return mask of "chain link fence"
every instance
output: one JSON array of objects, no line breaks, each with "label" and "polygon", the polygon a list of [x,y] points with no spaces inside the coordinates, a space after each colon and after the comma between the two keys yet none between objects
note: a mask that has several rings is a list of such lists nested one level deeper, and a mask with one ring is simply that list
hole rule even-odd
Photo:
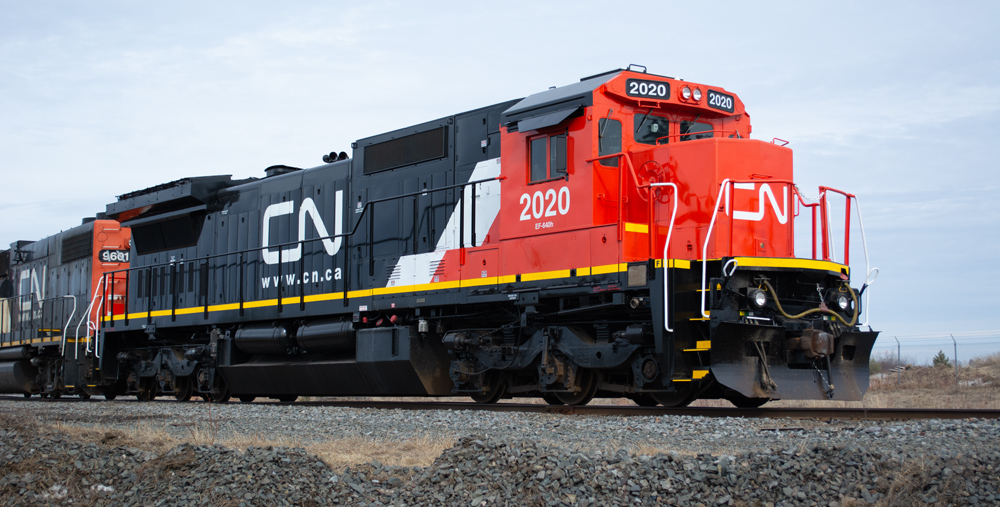
[{"label": "chain link fence", "polygon": [[967,366],[971,363],[990,361],[991,356],[1000,356],[1000,331],[981,331],[940,334],[912,335],[894,335],[882,332],[874,345],[871,356],[873,373],[898,374],[899,370],[910,365],[941,365],[955,368],[956,379],[958,375],[958,368]]}]

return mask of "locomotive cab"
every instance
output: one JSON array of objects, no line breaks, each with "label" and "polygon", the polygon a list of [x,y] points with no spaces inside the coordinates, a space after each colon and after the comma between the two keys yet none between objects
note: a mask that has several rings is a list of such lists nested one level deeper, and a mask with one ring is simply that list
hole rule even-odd
[{"label": "locomotive cab", "polygon": [[[640,357],[635,367],[635,398],[650,396],[664,404],[683,404],[696,397],[724,397],[741,406],[755,406],[773,398],[860,399],[867,387],[869,354],[877,333],[859,331],[860,289],[850,287],[846,237],[843,264],[833,261],[828,221],[816,225],[816,212],[829,216],[825,188],[818,203],[806,203],[793,182],[792,150],[782,145],[750,139],[751,124],[741,99],[723,89],[640,72],[618,71],[528,97],[504,113],[503,143],[505,220],[501,223],[501,238],[516,243],[526,259],[519,269],[545,269],[553,252],[578,274],[589,266],[624,266],[626,297],[651,310],[649,315],[634,313],[635,324],[651,318],[653,330],[646,339],[656,352]],[[813,259],[795,258],[795,217],[805,208],[813,208]],[[589,248],[560,249],[567,244],[589,244]],[[590,274],[621,269],[589,268]],[[823,255],[817,255],[817,236],[823,244]]]}]

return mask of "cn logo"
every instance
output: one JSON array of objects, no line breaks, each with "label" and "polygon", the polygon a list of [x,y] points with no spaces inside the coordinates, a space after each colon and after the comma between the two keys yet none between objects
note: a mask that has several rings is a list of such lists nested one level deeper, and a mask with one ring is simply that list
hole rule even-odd
[{"label": "cn logo", "polygon": [[[44,305],[45,293],[45,283],[46,267],[42,266],[41,269],[26,269],[20,273],[18,294],[23,297],[20,300],[21,311],[26,312],[31,311],[33,304],[33,298],[37,300],[40,308]],[[38,271],[41,271],[41,282],[39,284]],[[33,296],[34,297],[24,297],[22,296]]]},{"label": "cn logo", "polygon": [[[783,197],[782,206],[779,207],[775,196],[770,186],[766,182],[760,185],[758,196],[758,211],[742,211],[734,209],[732,215],[734,220],[756,221],[761,221],[765,214],[765,196],[770,203],[776,217],[780,224],[786,224],[788,216],[788,187],[783,184]],[[751,191],[755,190],[756,183],[733,183],[735,201],[736,191],[743,190],[747,190]],[[726,192],[726,213],[729,214],[729,206],[730,200],[728,195],[729,190],[727,185]]]},{"label": "cn logo", "polygon": [[[264,263],[271,264],[286,263],[300,261],[302,254],[302,242],[295,246],[278,251],[269,249],[269,236],[271,219],[277,217],[294,213],[294,202],[288,201],[270,205],[265,209],[262,220],[262,242]],[[305,198],[301,205],[298,218],[298,241],[304,241],[306,236],[306,219],[310,218],[320,238],[328,255],[332,256],[339,252],[342,242],[342,237],[331,238],[319,212],[312,198]],[[335,217],[334,236],[342,235],[343,210],[343,191],[336,191],[335,200]]]}]

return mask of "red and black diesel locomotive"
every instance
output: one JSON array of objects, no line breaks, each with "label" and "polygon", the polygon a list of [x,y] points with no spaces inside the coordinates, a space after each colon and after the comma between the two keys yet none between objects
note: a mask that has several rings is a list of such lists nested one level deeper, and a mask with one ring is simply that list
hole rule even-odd
[{"label": "red and black diesel locomotive", "polygon": [[[269,167],[264,178],[192,177],[125,194],[107,206],[105,218],[83,226],[88,244],[73,242],[76,229],[34,244],[16,243],[9,249],[0,339],[0,389],[10,393],[155,396],[293,400],[298,396],[467,396],[485,404],[507,397],[541,397],[553,404],[585,404],[595,397],[627,397],[642,405],[682,406],[697,398],[724,398],[746,408],[777,398],[859,400],[867,389],[869,355],[878,332],[860,329],[863,288],[852,287],[848,262],[852,195],[821,186],[819,200],[807,202],[793,182],[791,149],[751,138],[751,122],[739,97],[721,88],[646,73],[644,68],[632,67],[582,79],[577,83],[356,141],[352,155],[331,152],[317,168]],[[835,193],[846,200],[842,263],[834,247],[830,199]],[[812,258],[795,257],[795,217],[812,229]],[[48,270],[48,285],[33,281]],[[72,266],[86,260],[78,278]]]}]

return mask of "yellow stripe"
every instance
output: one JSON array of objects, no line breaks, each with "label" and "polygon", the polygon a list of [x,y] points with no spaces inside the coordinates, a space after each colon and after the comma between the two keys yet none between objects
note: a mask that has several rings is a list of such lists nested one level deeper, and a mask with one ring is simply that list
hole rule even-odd
[{"label": "yellow stripe", "polygon": [[544,280],[558,278],[567,278],[570,276],[570,272],[567,268],[566,270],[560,270],[543,272],[522,274],[521,278],[522,282]]},{"label": "yellow stripe", "polygon": [[314,295],[310,295],[305,297],[306,302],[313,302],[333,300],[339,300],[343,299],[343,295],[341,291],[336,293],[331,293]]},{"label": "yellow stripe", "polygon": [[[461,287],[473,287],[487,285],[516,283],[516,275],[503,275],[503,276],[409,285],[350,291],[347,296],[351,299],[383,295],[453,289]],[[626,272],[628,267],[627,262],[600,266],[576,268],[576,276],[586,276]],[[297,296],[282,298],[282,304],[287,305],[299,304],[303,298],[306,303],[335,300],[342,300],[344,296],[343,292],[336,292],[304,296],[304,298]],[[521,274],[521,282],[567,278],[571,277],[571,269]],[[150,312],[136,312],[128,314],[127,319],[142,319],[148,316],[159,317],[172,315],[171,310],[157,310]],[[244,302],[243,308],[248,309],[277,306],[278,299],[261,300]],[[205,312],[205,306],[177,308],[172,314],[178,315],[189,315]],[[218,305],[209,305],[207,309],[210,312],[234,310],[241,308],[238,302]],[[689,269],[691,261],[681,260],[669,260],[670,267]],[[103,322],[123,321],[127,316],[119,314],[112,317],[102,316]]]},{"label": "yellow stripe", "polygon": [[688,349],[682,349],[686,352],[699,351],[707,351],[711,349],[711,341],[696,341],[696,348]]},{"label": "yellow stripe", "polygon": [[845,265],[827,261],[809,259],[787,258],[742,257],[735,257],[740,267],[761,267],[813,269],[838,272],[846,268],[849,275],[849,267]]},{"label": "yellow stripe", "polygon": [[[619,272],[623,272],[627,271],[628,263],[622,263],[618,264],[613,264],[609,265],[597,266],[591,268],[591,273],[594,275],[615,273]],[[522,277],[523,280],[523,274]]]},{"label": "yellow stripe", "polygon": [[670,259],[668,265],[668,266],[672,268],[685,269],[690,269],[691,261],[687,260],[677,259]]},{"label": "yellow stripe", "polygon": [[709,370],[693,370],[692,374],[694,379],[700,379],[706,376],[709,372]]},{"label": "yellow stripe", "polygon": [[496,285],[498,277],[485,277],[487,278],[472,279],[466,280],[462,280],[460,284],[461,287],[472,287],[486,285]]},{"label": "yellow stripe", "polygon": [[648,234],[648,225],[644,224],[633,223],[625,222],[625,232],[633,232],[637,233]]}]

